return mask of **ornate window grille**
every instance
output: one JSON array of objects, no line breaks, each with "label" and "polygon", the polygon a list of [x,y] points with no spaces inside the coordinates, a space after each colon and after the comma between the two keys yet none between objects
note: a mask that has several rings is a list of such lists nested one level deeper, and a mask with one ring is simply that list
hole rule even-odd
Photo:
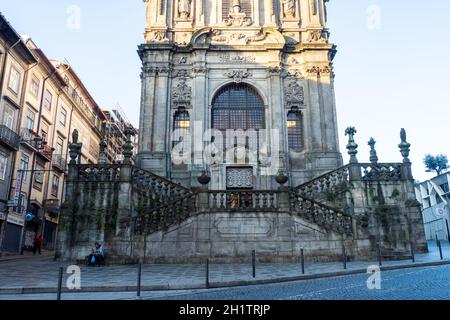
[{"label": "ornate window grille", "polygon": [[288,112],[287,117],[288,141],[289,149],[296,152],[301,152],[303,149],[303,117],[301,112],[295,106]]}]

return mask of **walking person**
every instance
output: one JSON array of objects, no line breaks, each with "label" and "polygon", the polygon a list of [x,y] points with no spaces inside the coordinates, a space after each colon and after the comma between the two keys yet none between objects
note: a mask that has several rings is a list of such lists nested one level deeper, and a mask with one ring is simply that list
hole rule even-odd
[{"label": "walking person", "polygon": [[36,235],[35,240],[34,238],[33,254],[35,255],[37,251],[41,256],[41,248],[43,241],[42,235]]}]

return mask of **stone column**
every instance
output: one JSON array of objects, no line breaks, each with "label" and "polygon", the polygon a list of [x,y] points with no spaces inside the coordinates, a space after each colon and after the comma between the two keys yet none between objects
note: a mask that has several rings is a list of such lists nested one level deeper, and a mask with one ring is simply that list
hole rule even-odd
[{"label": "stone column", "polygon": [[273,4],[273,0],[265,0],[264,8],[265,20],[265,26],[274,26],[275,24],[275,9]]},{"label": "stone column", "polygon": [[[268,134],[267,141],[269,149],[269,153],[272,158],[271,168],[272,172],[265,174],[270,174],[266,179],[261,181],[260,189],[273,189],[273,179],[270,175],[275,176],[279,169],[286,169],[288,160],[287,143],[285,136],[287,137],[286,128],[286,122],[287,112],[284,103],[283,94],[284,92],[282,84],[281,72],[282,72],[281,68],[277,66],[278,67],[268,67],[268,74],[268,108],[266,111],[266,127]],[[278,135],[271,131],[272,130],[278,130]],[[277,158],[277,162],[273,160]],[[278,164],[278,168],[274,166]],[[272,141],[276,139],[278,141]]]},{"label": "stone column", "polygon": [[123,146],[123,153],[124,159],[123,164],[120,169],[120,176],[118,202],[116,230],[116,235],[123,238],[128,239],[132,236],[130,228],[132,211],[131,212],[132,204],[132,166],[131,161],[133,146],[131,142],[131,136],[134,135],[131,128],[127,128],[125,132],[127,137],[127,141]]},{"label": "stone column", "polygon": [[252,6],[253,17],[254,25],[256,26],[260,26],[260,9],[259,0],[251,0],[253,1]]},{"label": "stone column", "polygon": [[310,119],[307,120],[310,124],[311,134],[310,139],[312,140],[311,143],[312,151],[318,152],[322,151],[322,142],[323,144],[322,129],[321,130],[322,123],[320,105],[321,105],[319,87],[320,75],[319,71],[314,68],[308,69],[306,80],[307,78],[309,91],[308,93],[310,101],[309,105],[310,111],[309,113]]},{"label": "stone column", "polygon": [[200,26],[204,26],[205,24],[205,12],[204,1],[206,0],[194,0],[196,7],[196,14],[195,25]]},{"label": "stone column", "polygon": [[153,127],[153,123],[152,121],[154,112],[155,104],[155,100],[156,68],[149,66],[149,62],[144,62],[142,77],[142,93],[141,100],[140,123],[139,148],[139,153],[148,153],[152,151]]},{"label": "stone column", "polygon": [[335,152],[339,152],[338,134],[337,125],[336,109],[335,104],[331,69],[330,67],[329,72],[320,74],[319,83],[322,101],[321,106],[322,118],[323,124],[322,128],[323,142],[323,151]]},{"label": "stone column", "polygon": [[193,161],[191,168],[191,184],[193,185],[197,184],[197,177],[201,175],[202,171],[205,169],[203,161],[203,133],[207,130],[209,113],[208,106],[209,98],[207,90],[207,78],[206,51],[197,51],[194,56],[193,69],[193,91],[191,117],[191,136],[193,137],[192,141]]}]

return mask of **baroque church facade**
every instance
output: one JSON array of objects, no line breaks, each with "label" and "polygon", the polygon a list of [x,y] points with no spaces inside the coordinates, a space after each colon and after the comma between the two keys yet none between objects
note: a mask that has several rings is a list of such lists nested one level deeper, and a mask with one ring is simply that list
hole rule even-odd
[{"label": "baroque church facade", "polygon": [[349,164],[344,165],[338,145],[332,62],[337,48],[328,41],[326,0],[147,0],[147,24],[144,43],[138,48],[143,64],[139,149],[136,164],[133,160],[132,130],[127,130],[123,151],[123,164],[80,164],[82,144],[78,142],[78,132],[73,132],[68,169],[65,200],[61,211],[58,253],[64,260],[78,260],[88,255],[94,242],[103,242],[108,249],[108,262],[202,263],[207,259],[217,262],[245,263],[253,252],[260,262],[295,262],[304,252],[310,261],[397,259],[409,258],[411,253],[427,252],[420,205],[415,198],[409,143],[405,129],[401,129],[399,149],[403,161],[396,163],[380,163],[374,138],[370,140],[370,163],[358,161],[357,128],[347,127]]},{"label": "baroque church facade", "polygon": [[147,0],[147,27],[145,31],[145,43],[138,48],[142,62],[142,92],[138,166],[189,187],[198,186],[197,178],[206,170],[211,179],[210,188],[215,190],[236,189],[275,189],[277,185],[273,178],[280,170],[289,176],[289,185],[296,186],[342,165],[342,157],[339,149],[332,65],[336,49],[329,41],[327,22],[326,0]]}]

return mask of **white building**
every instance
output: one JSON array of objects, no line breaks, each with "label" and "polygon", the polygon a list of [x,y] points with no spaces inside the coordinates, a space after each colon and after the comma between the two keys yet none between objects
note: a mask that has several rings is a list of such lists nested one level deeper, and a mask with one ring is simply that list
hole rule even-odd
[{"label": "white building", "polygon": [[425,231],[427,240],[435,240],[437,238],[444,241],[450,241],[450,172],[447,172],[429,180],[416,185],[415,189],[417,200],[421,203],[425,227]]}]

